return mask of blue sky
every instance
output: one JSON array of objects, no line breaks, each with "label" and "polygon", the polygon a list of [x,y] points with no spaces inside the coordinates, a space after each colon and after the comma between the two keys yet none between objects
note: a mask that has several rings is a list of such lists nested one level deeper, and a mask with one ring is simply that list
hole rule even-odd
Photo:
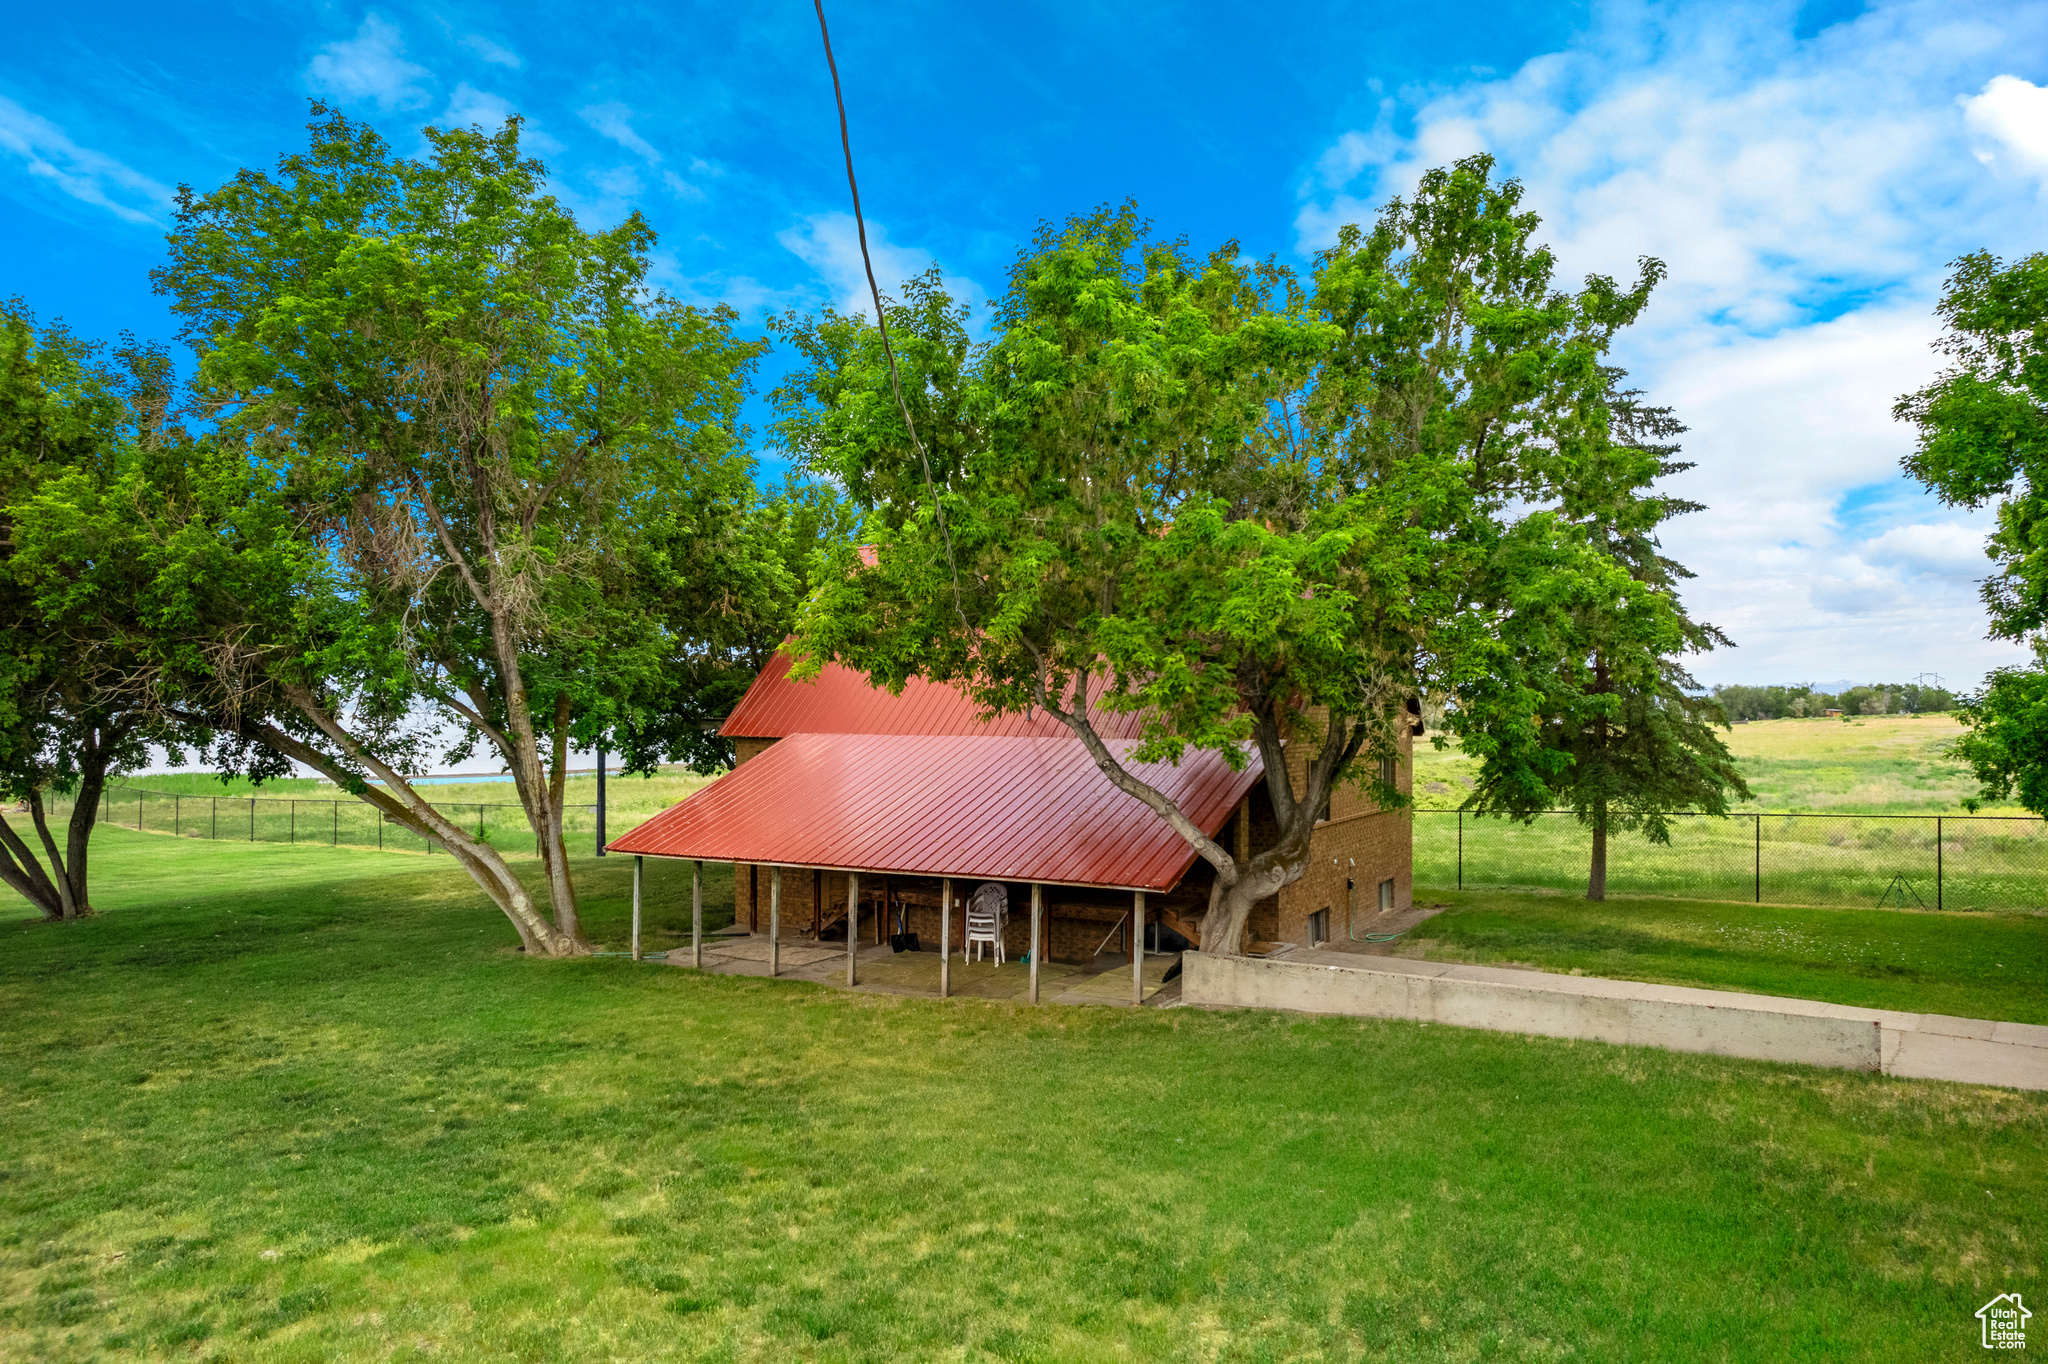
[{"label": "blue sky", "polygon": [[[1933,373],[1931,308],[1947,262],[1966,250],[2048,250],[2048,4],[1559,5],[969,6],[841,4],[830,6],[878,263],[892,280],[937,261],[970,294],[992,289],[1035,222],[1129,196],[1166,232],[1206,246],[1225,238],[1296,263],[1433,165],[1485,148],[1523,179],[1569,272],[1629,273],[1638,255],[1662,256],[1673,275],[1622,357],[1654,397],[1679,408],[1698,467],[1677,485],[1712,509],[1674,527],[1669,544],[1699,574],[1688,599],[1741,646],[1698,662],[1707,681],[1941,674],[1966,683],[2017,651],[1985,641],[1974,588],[1985,518],[1939,508],[1896,474],[1910,438],[1888,418],[1891,399]],[[13,4],[0,72],[0,291],[90,333],[171,337],[168,314],[148,286],[176,184],[205,188],[299,146],[310,94],[374,122],[407,151],[426,122],[488,122],[522,111],[561,197],[595,225],[638,206],[660,231],[659,281],[683,298],[731,301],[754,328],[769,311],[858,305],[861,289],[827,79],[808,5],[267,5],[34,7]]]}]

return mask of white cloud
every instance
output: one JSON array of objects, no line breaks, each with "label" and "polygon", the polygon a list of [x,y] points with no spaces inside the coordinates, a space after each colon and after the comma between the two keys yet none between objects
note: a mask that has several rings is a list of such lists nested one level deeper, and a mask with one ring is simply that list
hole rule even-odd
[{"label": "white cloud", "polygon": [[1388,196],[1409,191],[1425,169],[1483,149],[1522,181],[1567,282],[1591,271],[1631,277],[1639,255],[1665,259],[1672,274],[1617,358],[1690,426],[1685,456],[1699,463],[1673,486],[1711,509],[1671,524],[1666,543],[1700,576],[1687,590],[1696,613],[1730,630],[1741,649],[1697,662],[1708,680],[1778,680],[1810,672],[1983,668],[2018,657],[2012,646],[1987,642],[1977,592],[1984,520],[1946,510],[1902,479],[1897,461],[1912,448],[1911,432],[1889,417],[1893,399],[1933,377],[1934,302],[1947,262],[1970,249],[2037,250],[2039,201],[1970,153],[1988,137],[2010,158],[2046,139],[2032,86],[1999,73],[2048,66],[2048,6],[1878,1],[1857,18],[1796,41],[1791,8],[1771,4],[1606,8],[1580,39],[1505,76],[1377,104],[1371,124],[1335,139],[1304,170],[1297,227],[1303,252],[1326,244],[1343,221],[1369,222]]},{"label": "white cloud", "polygon": [[1990,575],[1994,567],[1986,555],[1984,530],[1973,526],[1951,523],[1921,523],[1896,526],[1858,546],[1859,556],[1873,563],[1895,566],[1921,577],[1950,578],[1974,582]]},{"label": "white cloud", "polygon": [[521,57],[510,48],[482,35],[470,34],[461,39],[462,44],[486,62],[517,70],[524,66]]},{"label": "white cloud", "polygon": [[[832,293],[831,306],[842,313],[873,317],[873,304],[862,256],[856,221],[850,213],[836,212],[808,216],[777,235],[777,241],[816,271]],[[868,249],[874,264],[875,278],[885,296],[900,296],[902,282],[928,270],[936,262],[929,253],[889,243],[885,227],[871,220],[867,223]],[[987,294],[973,279],[947,271],[944,284],[956,301],[968,304],[977,318]]]},{"label": "white cloud", "polygon": [[517,111],[510,101],[494,93],[479,90],[464,82],[458,84],[452,93],[447,107],[439,120],[442,124],[457,127],[479,126],[488,131],[497,129]]},{"label": "white cloud", "polygon": [[170,189],[106,154],[76,144],[61,128],[4,97],[0,97],[0,149],[18,159],[27,175],[76,200],[98,207],[132,223],[158,223],[172,200]]},{"label": "white cloud", "polygon": [[624,104],[614,102],[589,106],[579,111],[579,116],[597,132],[640,156],[651,165],[661,163],[661,154],[631,127],[633,111]]},{"label": "white cloud", "polygon": [[[437,121],[440,126],[462,128],[476,126],[493,133],[519,111],[508,99],[494,93],[477,89],[463,81],[452,92],[447,106]],[[565,151],[562,144],[533,120],[525,119],[522,124],[521,145],[524,151],[550,157]]]},{"label": "white cloud", "polygon": [[2027,169],[2048,174],[2048,89],[2013,76],[2002,74],[1989,81],[1979,95],[1961,101],[1968,126],[2000,143],[2012,160]]},{"label": "white cloud", "polygon": [[405,59],[402,35],[397,27],[373,13],[365,19],[354,38],[325,45],[310,62],[306,74],[308,82],[316,91],[342,101],[369,100],[386,112],[420,107],[429,99],[425,84],[431,80],[431,72]]}]

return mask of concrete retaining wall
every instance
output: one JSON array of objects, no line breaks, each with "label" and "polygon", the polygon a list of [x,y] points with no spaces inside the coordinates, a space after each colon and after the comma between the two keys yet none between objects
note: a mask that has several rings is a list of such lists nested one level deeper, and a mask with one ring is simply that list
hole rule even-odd
[{"label": "concrete retaining wall", "polygon": [[2048,1090],[2048,1026],[1857,1008],[1815,1001],[1495,968],[1295,949],[1266,959],[1206,957],[1197,952],[1185,953],[1182,1000],[1191,1005],[1249,1007],[1416,1020],[1458,1026],[1824,1066],[2031,1090]]},{"label": "concrete retaining wall", "polygon": [[1250,1007],[1417,1020],[1458,1026],[1870,1071],[1884,1068],[1883,1012],[1794,1000],[1612,980],[1324,952],[1295,952],[1279,959],[1223,958],[1185,954],[1183,1000],[1190,1005]]}]

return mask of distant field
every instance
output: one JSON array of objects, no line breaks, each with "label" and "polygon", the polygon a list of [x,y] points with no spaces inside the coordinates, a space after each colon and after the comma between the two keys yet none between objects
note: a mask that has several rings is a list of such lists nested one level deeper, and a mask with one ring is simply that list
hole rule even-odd
[{"label": "distant field", "polygon": [[[1753,798],[1735,808],[1776,812],[1838,810],[1866,813],[1962,813],[1961,801],[1977,789],[1963,765],[1943,752],[1963,730],[1951,715],[1860,717],[1846,723],[1839,718],[1763,721],[1733,726],[1724,736],[1752,790]],[[1416,793],[1419,808],[1454,809],[1466,798],[1477,775],[1478,764],[1454,747],[1439,751],[1426,739],[1417,744]],[[1988,813],[2023,813],[2015,807],[1985,807]]]},{"label": "distant field", "polygon": [[[1941,715],[1766,721],[1735,726],[1726,739],[1753,791],[1729,819],[1680,818],[1667,845],[1653,845],[1638,834],[1618,834],[1610,843],[1609,887],[1612,894],[1870,908],[1889,906],[1982,910],[2034,909],[2048,904],[2048,824],[2013,806],[1986,807],[1981,813],[2005,818],[1965,819],[1960,801],[1976,789],[1962,765],[1943,752],[1962,729],[1950,716]],[[1425,747],[1416,758],[1415,878],[1419,886],[1584,892],[1588,870],[1590,834],[1569,816],[1545,816],[1530,824],[1450,815],[1471,791],[1478,765],[1457,750]]]}]

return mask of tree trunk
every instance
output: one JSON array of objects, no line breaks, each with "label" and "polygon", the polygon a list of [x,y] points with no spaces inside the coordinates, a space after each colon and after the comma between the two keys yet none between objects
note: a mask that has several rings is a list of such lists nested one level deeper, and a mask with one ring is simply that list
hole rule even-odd
[{"label": "tree trunk", "polygon": [[1604,901],[1606,897],[1608,833],[1605,804],[1596,806],[1592,832],[1592,845],[1588,887],[1586,898],[1590,901]]},{"label": "tree trunk", "polygon": [[1227,886],[1220,875],[1212,885],[1210,904],[1199,926],[1203,954],[1208,955],[1238,955],[1243,949],[1243,941],[1250,915],[1260,902],[1300,876],[1306,870],[1306,854],[1293,866],[1276,866],[1255,871],[1242,865],[1237,882]]},{"label": "tree trunk", "polygon": [[63,897],[45,873],[39,861],[4,815],[0,815],[0,880],[36,907],[47,921],[63,918]]},{"label": "tree trunk", "polygon": [[[432,806],[399,774],[369,752],[303,689],[287,688],[287,694],[300,711],[386,788],[366,787],[357,798],[424,838],[441,842],[513,924],[527,953],[556,957],[579,955],[589,950],[575,932],[563,932],[536,908],[532,898],[495,848],[471,836]],[[355,776],[333,761],[327,753],[274,725],[260,722],[235,730],[321,773],[346,788]],[[179,716],[189,723],[207,723],[202,717]]]},{"label": "tree trunk", "polygon": [[[99,815],[106,777],[105,763],[96,763],[83,773],[66,831],[65,871],[72,888],[72,897],[81,916],[92,914],[88,891],[89,841]],[[104,743],[98,746],[104,750],[112,746]]]},{"label": "tree trunk", "polygon": [[30,791],[28,799],[31,810],[31,817],[49,865],[50,877],[58,893],[61,917],[65,919],[80,918],[80,907],[65,860],[48,826],[47,815],[40,789]]}]

